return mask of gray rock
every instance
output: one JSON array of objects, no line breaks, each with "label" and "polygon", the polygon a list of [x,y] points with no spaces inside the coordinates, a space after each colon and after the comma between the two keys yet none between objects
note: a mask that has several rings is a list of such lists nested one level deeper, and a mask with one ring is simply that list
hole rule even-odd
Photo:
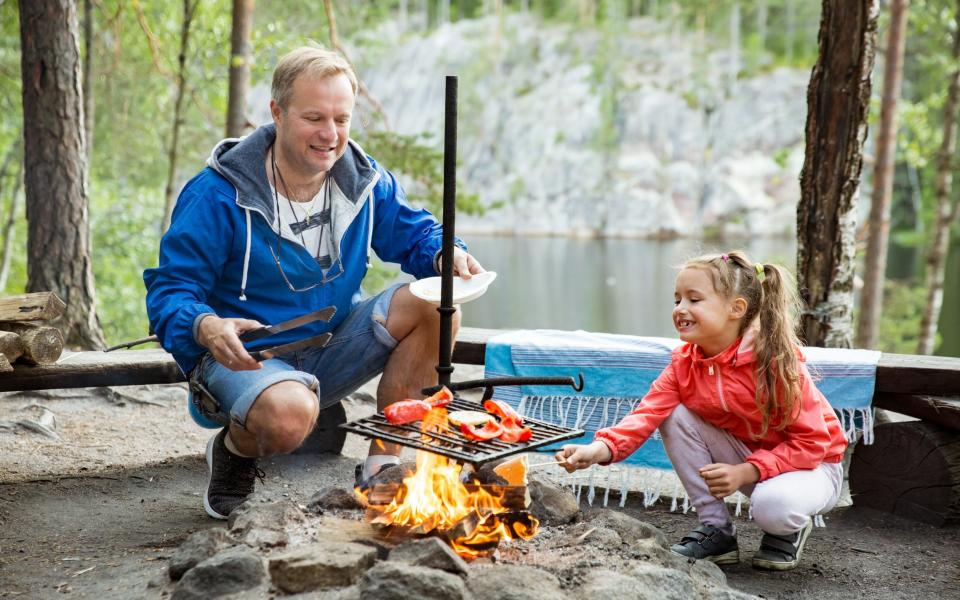
[{"label": "gray rock", "polygon": [[598,509],[585,519],[592,525],[599,527],[606,527],[617,531],[624,543],[632,545],[639,540],[652,539],[664,548],[669,548],[668,541],[662,532],[654,526],[617,511],[605,509]]},{"label": "gray rock", "polygon": [[376,549],[369,546],[353,543],[331,543],[323,542],[300,547],[269,558],[269,570],[273,583],[284,592],[293,593],[321,589],[346,587],[356,583],[362,574],[375,563]]},{"label": "gray rock", "polygon": [[355,585],[350,587],[314,591],[306,593],[283,596],[283,600],[362,600],[358,589]]},{"label": "gray rock", "polygon": [[689,574],[696,583],[704,585],[727,585],[727,579],[726,575],[719,566],[707,560],[698,560],[693,562],[689,567]]},{"label": "gray rock", "polygon": [[389,555],[389,560],[416,566],[438,569],[456,574],[465,574],[469,571],[467,563],[446,544],[439,539],[434,537],[409,541],[393,549]]},{"label": "gray rock", "polygon": [[306,503],[307,509],[314,512],[321,512],[328,509],[346,509],[357,510],[362,509],[366,506],[357,496],[354,491],[336,487],[332,487],[321,490],[309,498]]},{"label": "gray rock", "polygon": [[172,553],[168,563],[168,573],[170,580],[175,581],[179,580],[185,572],[204,560],[213,556],[223,549],[233,544],[233,540],[229,535],[226,530],[220,527],[214,527],[206,530],[194,532]]},{"label": "gray rock", "polygon": [[466,584],[477,600],[569,600],[569,595],[561,589],[559,580],[552,573],[532,567],[516,565],[484,565],[472,567]]},{"label": "gray rock", "polygon": [[568,523],[574,520],[579,513],[579,506],[575,496],[546,478],[536,476],[532,476],[529,481],[528,488],[532,500],[530,511],[540,522],[546,525],[559,525]]},{"label": "gray rock", "polygon": [[594,600],[598,598],[615,598],[619,600],[660,600],[660,590],[643,587],[638,580],[628,575],[604,569],[590,571],[586,574],[583,582],[575,591],[576,597],[585,600]]},{"label": "gray rock", "polygon": [[229,530],[234,537],[243,543],[252,547],[263,548],[268,548],[286,545],[289,541],[287,528],[297,526],[303,526],[305,522],[303,512],[291,501],[261,502],[257,500],[252,500],[244,503],[232,512],[228,521]]},{"label": "gray rock", "polygon": [[266,573],[262,559],[247,548],[238,547],[225,550],[210,558],[203,561],[185,573],[173,591],[172,600],[204,600],[228,594],[237,593],[257,587],[265,579]]},{"label": "gray rock", "polygon": [[559,536],[550,542],[550,548],[575,547],[587,544],[604,548],[609,552],[621,546],[623,542],[619,534],[614,530],[607,527],[599,526],[589,523],[579,523],[568,528]]},{"label": "gray rock", "polygon": [[431,599],[442,600],[466,600],[471,597],[461,577],[440,570],[414,566],[389,561],[380,563],[365,572],[357,586],[361,597],[382,600],[427,600]]},{"label": "gray rock", "polygon": [[701,597],[705,600],[759,600],[760,597],[735,590],[728,587],[710,587],[702,590]]},{"label": "gray rock", "polygon": [[649,597],[661,600],[686,600],[695,596],[695,588],[694,583],[690,576],[679,570],[651,565],[637,564],[629,571],[632,578],[638,581],[641,588],[652,591],[655,595]]}]

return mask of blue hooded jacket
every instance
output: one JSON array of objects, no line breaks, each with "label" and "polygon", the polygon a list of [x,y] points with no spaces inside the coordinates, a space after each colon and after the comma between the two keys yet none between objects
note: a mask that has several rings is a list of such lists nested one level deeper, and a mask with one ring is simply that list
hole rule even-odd
[{"label": "blue hooded jacket", "polygon": [[[173,211],[171,225],[161,241],[158,267],[144,270],[147,310],[151,328],[186,375],[207,350],[196,342],[196,328],[202,315],[253,319],[265,324],[279,323],[333,304],[338,310],[330,323],[316,322],[248,345],[250,350],[293,341],[334,330],[361,299],[360,284],[368,268],[371,249],[384,261],[399,263],[403,270],[417,278],[438,275],[435,260],[441,248],[441,226],[428,211],[410,206],[398,181],[350,139],[345,152],[330,171],[331,201],[328,224],[332,233],[332,256],[316,259],[295,239],[278,236],[278,215],[265,170],[265,157],[276,136],[273,124],[261,127],[243,139],[225,139],[214,148],[207,166],[184,187]],[[282,275],[298,290],[322,283],[302,292],[292,292]],[[278,245],[282,274],[275,259]],[[321,262],[332,266],[322,270]]]}]

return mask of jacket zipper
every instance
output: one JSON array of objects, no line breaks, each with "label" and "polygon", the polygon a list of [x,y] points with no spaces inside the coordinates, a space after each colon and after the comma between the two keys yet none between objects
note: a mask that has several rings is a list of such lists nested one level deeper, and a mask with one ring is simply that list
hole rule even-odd
[{"label": "jacket zipper", "polygon": [[[725,402],[725,401],[722,389],[722,381],[719,365],[716,368],[716,384],[718,395],[720,402],[721,406],[725,412],[730,412]],[[709,365],[709,373],[712,375],[714,372],[714,365]]]}]

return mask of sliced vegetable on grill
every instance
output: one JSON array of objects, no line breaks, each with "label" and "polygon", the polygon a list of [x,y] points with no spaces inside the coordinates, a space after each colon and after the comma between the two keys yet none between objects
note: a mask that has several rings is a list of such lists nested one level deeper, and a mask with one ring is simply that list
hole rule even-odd
[{"label": "sliced vegetable on grill", "polygon": [[434,408],[443,407],[447,406],[453,399],[453,394],[448,388],[444,386],[437,392],[425,400]]},{"label": "sliced vegetable on grill", "polygon": [[483,407],[489,412],[499,417],[502,422],[512,421],[518,425],[522,425],[523,419],[515,410],[506,403],[500,400],[488,399],[483,403]]},{"label": "sliced vegetable on grill", "polygon": [[530,427],[524,427],[518,424],[511,419],[501,421],[502,434],[498,437],[501,441],[509,443],[525,442],[531,439],[533,433]]},{"label": "sliced vegetable on grill", "polygon": [[478,428],[466,423],[461,423],[460,428],[462,434],[469,439],[475,441],[487,441],[498,437],[503,433],[503,428],[495,421],[492,420],[485,423],[483,427]]},{"label": "sliced vegetable on grill", "polygon": [[409,423],[423,419],[430,411],[433,407],[427,402],[423,400],[403,400],[391,404],[384,408],[384,415],[387,421],[393,424],[397,425]]}]

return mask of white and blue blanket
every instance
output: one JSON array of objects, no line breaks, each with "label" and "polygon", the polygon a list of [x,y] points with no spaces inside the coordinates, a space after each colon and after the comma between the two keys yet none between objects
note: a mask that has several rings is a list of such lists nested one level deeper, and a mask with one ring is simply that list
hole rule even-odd
[{"label": "white and blue blanket", "polygon": [[[590,441],[597,430],[615,424],[632,411],[664,368],[669,364],[672,350],[683,342],[677,339],[549,330],[521,330],[503,334],[487,340],[484,377],[522,376],[533,377],[584,376],[584,389],[578,392],[567,386],[519,386],[495,388],[495,398],[505,401],[526,416],[585,431],[584,437],[569,443],[584,443]],[[852,441],[862,431],[865,443],[872,442],[871,402],[874,390],[876,366],[880,353],[873,351],[805,347],[803,351],[815,383],[838,413],[848,438]],[[621,465],[670,470],[671,465],[659,438],[657,433]]]}]

